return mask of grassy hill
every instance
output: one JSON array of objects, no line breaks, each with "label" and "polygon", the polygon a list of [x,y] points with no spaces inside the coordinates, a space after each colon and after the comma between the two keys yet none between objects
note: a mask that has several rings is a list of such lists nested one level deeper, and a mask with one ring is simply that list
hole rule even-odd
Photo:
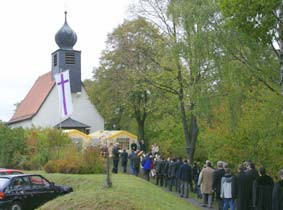
[{"label": "grassy hill", "polygon": [[42,174],[46,177],[57,184],[73,186],[74,191],[73,193],[60,197],[47,203],[39,209],[44,210],[55,210],[62,209],[66,210],[70,209],[79,210],[144,210],[190,210],[199,209],[186,201],[153,185],[142,179],[130,175],[118,174],[112,175],[113,187],[108,190],[105,186],[105,175],[75,175],[53,174]]}]

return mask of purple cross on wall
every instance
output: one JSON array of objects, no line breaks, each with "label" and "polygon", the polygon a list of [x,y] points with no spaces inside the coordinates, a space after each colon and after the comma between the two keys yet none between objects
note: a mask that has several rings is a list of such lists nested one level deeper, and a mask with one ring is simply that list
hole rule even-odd
[{"label": "purple cross on wall", "polygon": [[64,115],[67,115],[66,99],[65,96],[65,83],[69,82],[69,80],[64,80],[63,74],[59,75],[61,76],[61,80],[58,84],[57,82],[57,85],[61,85],[62,90],[63,104],[64,111]]}]

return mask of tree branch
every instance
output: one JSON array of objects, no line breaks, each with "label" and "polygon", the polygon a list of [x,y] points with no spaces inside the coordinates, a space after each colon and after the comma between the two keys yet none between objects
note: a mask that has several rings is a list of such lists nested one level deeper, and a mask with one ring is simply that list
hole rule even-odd
[{"label": "tree branch", "polygon": [[157,88],[170,93],[172,94],[179,95],[179,92],[171,87],[161,84],[157,83],[158,82],[153,82],[153,81],[146,78],[145,77],[145,81],[149,83],[151,85]]}]

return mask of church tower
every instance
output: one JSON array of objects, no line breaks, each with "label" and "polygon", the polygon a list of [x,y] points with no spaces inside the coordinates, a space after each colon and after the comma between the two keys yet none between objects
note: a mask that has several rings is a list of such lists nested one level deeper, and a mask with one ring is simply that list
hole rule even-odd
[{"label": "church tower", "polygon": [[52,78],[54,81],[54,75],[59,73],[60,72],[64,71],[69,70],[71,91],[73,93],[81,92],[81,51],[79,51],[73,50],[73,46],[76,44],[77,40],[77,36],[75,32],[71,29],[67,22],[67,13],[65,10],[65,20],[64,24],[59,30],[56,34],[55,37],[56,44],[58,45],[59,49],[52,53]]}]

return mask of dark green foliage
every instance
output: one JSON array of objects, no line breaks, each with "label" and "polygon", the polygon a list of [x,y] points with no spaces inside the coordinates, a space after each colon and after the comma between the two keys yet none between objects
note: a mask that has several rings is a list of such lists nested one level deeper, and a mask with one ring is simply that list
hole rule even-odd
[{"label": "dark green foliage", "polygon": [[265,43],[270,44],[275,34],[275,30],[277,22],[277,19],[275,15],[277,9],[282,8],[282,0],[255,0],[251,1],[247,0],[220,0],[220,5],[224,15],[230,18],[227,20],[231,27],[235,27],[255,38],[259,41],[263,41]]},{"label": "dark green foliage", "polygon": [[[143,76],[146,80],[142,86],[136,85],[132,86],[135,91],[141,91],[147,88],[154,90],[154,95],[147,118],[145,126],[145,134],[148,144],[159,143],[161,152],[166,156],[186,156],[186,144],[184,132],[186,126],[182,125],[182,115],[187,123],[189,134],[191,134],[191,119],[197,119],[199,135],[196,145],[195,160],[202,161],[209,159],[216,161],[220,159],[229,162],[232,167],[237,165],[245,160],[252,160],[258,164],[264,164],[273,174],[283,165],[282,161],[277,161],[281,154],[282,148],[282,115],[283,105],[281,101],[280,88],[277,69],[279,68],[278,59],[271,44],[271,40],[274,36],[277,20],[273,13],[280,8],[281,2],[276,0],[266,1],[223,0],[217,1],[206,0],[168,1],[140,0],[136,7],[139,15],[158,26],[162,36],[155,37],[154,47],[148,47],[143,43],[142,38],[133,46],[126,43],[119,45],[119,56],[113,57],[113,52],[103,55],[103,66],[114,64],[107,59],[119,58],[119,62],[123,64],[130,61],[132,65],[138,65],[137,55],[143,55],[143,61],[153,60],[155,67],[143,74],[124,71],[124,78],[130,78],[137,82]],[[106,78],[111,78],[123,65],[113,66],[112,73],[107,69],[97,71],[95,80],[87,87],[92,88],[91,95],[98,95],[94,103],[98,105],[101,111],[112,116],[119,122],[119,127],[127,128],[137,134],[138,128],[132,119],[133,115],[128,113],[129,109],[124,102],[111,105],[118,100],[113,95],[108,103],[106,95],[119,89],[110,80],[106,83]],[[128,27],[121,28],[110,35],[112,41],[120,35],[133,28],[135,22],[127,21]],[[130,96],[126,100],[134,102],[135,94],[120,89],[119,95],[125,93]],[[146,29],[147,22],[139,21],[137,25],[143,29]],[[107,88],[107,94],[95,94],[98,90],[103,92]],[[131,50],[135,56],[129,61]],[[151,49],[149,54],[143,52],[147,49]],[[116,109],[117,105],[123,106],[123,109]],[[180,112],[182,104],[185,112]]]},{"label": "dark green foliage", "polygon": [[152,87],[148,85],[144,76],[156,69],[156,65],[153,60],[152,56],[156,54],[160,36],[157,29],[143,18],[138,18],[131,21],[126,21],[115,29],[112,33],[108,35],[107,46],[102,55],[99,68],[94,71],[94,81],[86,80],[85,85],[91,100],[95,105],[106,121],[106,129],[117,130],[121,129],[128,130],[136,130],[137,135],[139,140],[143,140],[147,141],[144,128],[148,117],[154,108],[153,102],[155,97],[155,91]]},{"label": "dark green foliage", "polygon": [[6,167],[10,168],[17,167],[23,160],[23,156],[25,155],[27,147],[26,146],[24,136],[24,130],[20,128],[15,129],[11,129],[6,126],[7,125],[0,124],[0,167]]}]

